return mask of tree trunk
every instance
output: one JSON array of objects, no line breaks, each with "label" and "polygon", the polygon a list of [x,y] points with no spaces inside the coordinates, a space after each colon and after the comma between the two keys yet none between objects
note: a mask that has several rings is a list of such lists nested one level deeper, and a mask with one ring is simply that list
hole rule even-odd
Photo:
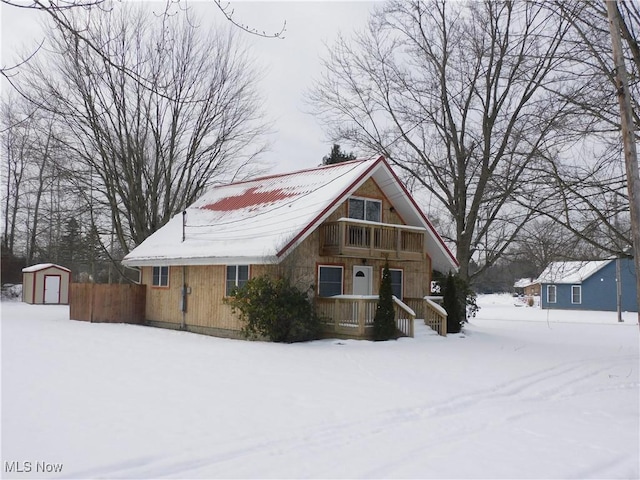
[{"label": "tree trunk", "polygon": [[634,262],[636,273],[636,286],[637,300],[639,309],[638,318],[640,327],[640,182],[631,102],[625,62],[620,34],[620,14],[615,0],[607,0],[606,3],[612,40],[612,46],[618,90],[617,92],[621,115],[621,125],[627,180],[627,185],[629,197],[634,255]]}]

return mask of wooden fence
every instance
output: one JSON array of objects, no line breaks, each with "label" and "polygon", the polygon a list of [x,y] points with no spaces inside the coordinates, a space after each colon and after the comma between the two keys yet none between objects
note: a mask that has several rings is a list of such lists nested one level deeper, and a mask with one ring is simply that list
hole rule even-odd
[{"label": "wooden fence", "polygon": [[71,283],[69,300],[70,308],[70,318],[74,320],[108,323],[125,323],[140,324],[144,322],[145,316],[146,294],[146,286],[133,284],[109,284]]}]

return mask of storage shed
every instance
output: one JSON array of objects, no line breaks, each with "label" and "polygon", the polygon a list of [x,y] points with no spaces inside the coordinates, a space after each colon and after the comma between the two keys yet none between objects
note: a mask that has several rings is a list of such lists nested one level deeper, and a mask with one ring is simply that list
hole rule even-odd
[{"label": "storage shed", "polygon": [[69,288],[71,276],[71,271],[64,267],[54,264],[46,263],[29,266],[23,269],[23,302],[31,304],[69,304]]}]

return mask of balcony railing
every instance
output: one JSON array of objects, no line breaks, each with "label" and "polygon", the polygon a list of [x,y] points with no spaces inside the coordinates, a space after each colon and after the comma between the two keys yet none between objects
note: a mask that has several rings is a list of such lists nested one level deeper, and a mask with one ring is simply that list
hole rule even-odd
[{"label": "balcony railing", "polygon": [[389,258],[420,261],[424,259],[424,228],[401,225],[387,224],[351,219],[342,218],[337,221],[323,224],[320,229],[320,254],[324,256],[339,256],[381,258]]},{"label": "balcony railing", "polygon": [[[316,308],[323,325],[323,329],[326,334],[352,338],[373,338],[373,325],[377,304],[379,299],[378,295],[339,295],[337,296],[316,298]],[[415,312],[404,303],[393,296],[396,327],[398,331],[398,336],[414,337],[414,329]]]}]

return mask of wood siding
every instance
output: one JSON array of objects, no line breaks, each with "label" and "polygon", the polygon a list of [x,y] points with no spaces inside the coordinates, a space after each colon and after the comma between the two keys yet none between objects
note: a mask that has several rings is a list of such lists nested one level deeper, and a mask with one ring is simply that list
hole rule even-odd
[{"label": "wood siding", "polygon": [[[181,325],[199,327],[238,331],[242,328],[242,324],[238,318],[231,313],[231,308],[223,303],[226,291],[226,265],[204,265],[200,266],[173,266],[169,268],[169,287],[152,287],[152,267],[142,267],[142,283],[148,285],[146,313],[146,321],[171,324],[177,327]],[[251,265],[249,274],[251,278],[266,273],[270,266],[258,265]],[[182,312],[182,288],[184,284],[187,288],[186,301],[186,311]]]}]

